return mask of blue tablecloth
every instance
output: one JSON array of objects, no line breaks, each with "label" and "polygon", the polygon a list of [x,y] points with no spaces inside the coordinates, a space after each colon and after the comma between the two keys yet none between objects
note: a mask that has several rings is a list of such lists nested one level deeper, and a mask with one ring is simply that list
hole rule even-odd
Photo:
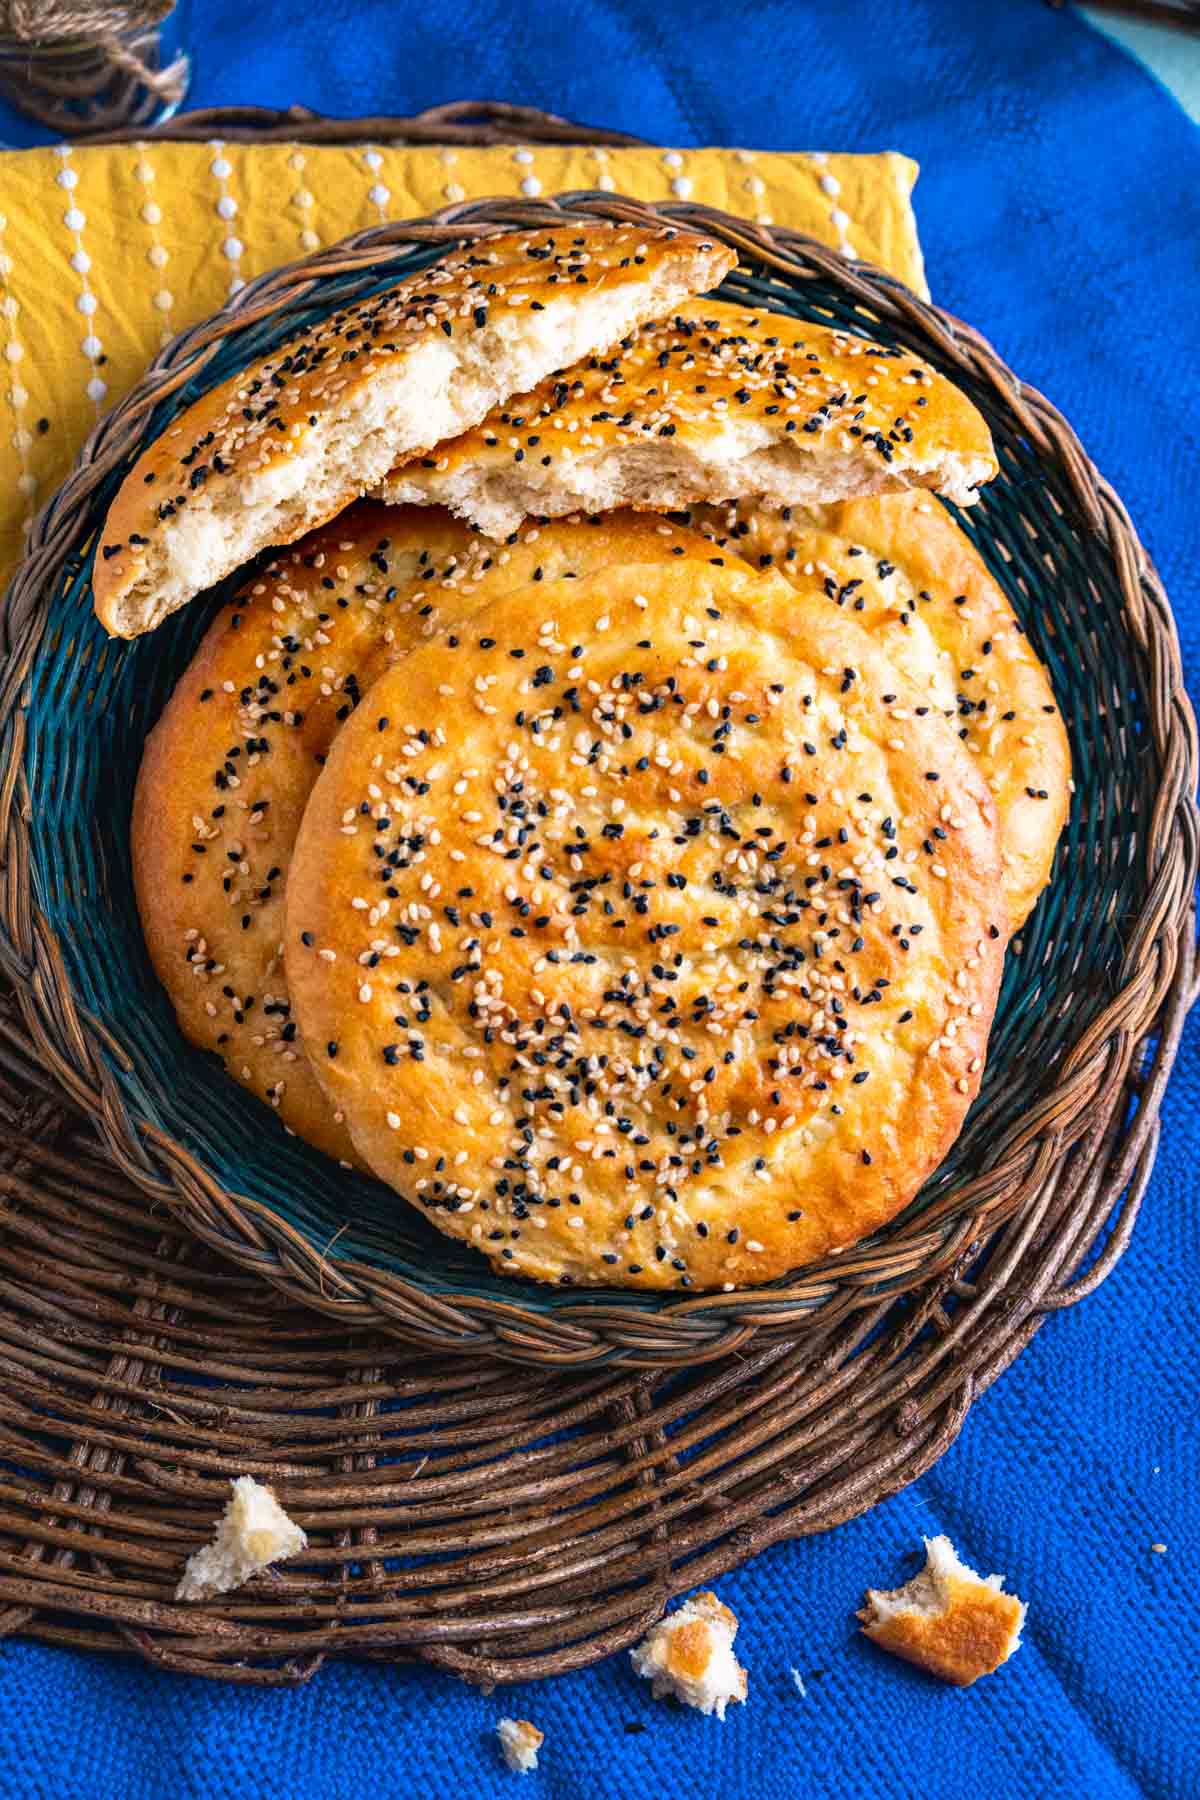
[{"label": "blue tablecloth", "polygon": [[[11,1641],[0,1648],[0,1795],[161,1800],[161,1796],[499,1795],[522,1791],[498,1761],[492,1729],[501,1712],[530,1715],[547,1732],[541,1767],[527,1791],[578,1800],[593,1796],[922,1797],[1200,1796],[1200,1731],[1194,1623],[1200,1497],[1200,1249],[1194,1184],[1200,1159],[1200,1033],[1191,1029],[1165,1106],[1162,1153],[1132,1247],[1108,1284],[1079,1309],[1052,1319],[1013,1370],[976,1406],[956,1447],[916,1487],[830,1537],[777,1548],[718,1586],[740,1616],[751,1698],[722,1724],[654,1703],[623,1657],[556,1684],[486,1698],[436,1674],[332,1665],[304,1690],[259,1693],[157,1674],[132,1659],[100,1660]],[[1190,676],[1200,675],[1200,568],[1196,513],[1200,345],[1200,136],[1155,80],[1079,21],[1036,0],[689,0],[573,0],[516,10],[501,0],[329,1],[303,10],[279,0],[204,0],[192,7],[193,104],[302,102],[335,113],[403,112],[465,95],[521,100],[673,144],[729,143],[771,148],[901,149],[921,160],[918,214],[934,298],[984,329],[1014,368],[1056,400],[1126,501],[1172,593]],[[850,1618],[865,1583],[902,1579],[920,1536],[945,1529],[976,1566],[1004,1571],[1031,1606],[1024,1648],[1004,1671],[965,1694],[943,1688],[864,1644]],[[28,142],[28,129],[0,115],[0,137]]]}]

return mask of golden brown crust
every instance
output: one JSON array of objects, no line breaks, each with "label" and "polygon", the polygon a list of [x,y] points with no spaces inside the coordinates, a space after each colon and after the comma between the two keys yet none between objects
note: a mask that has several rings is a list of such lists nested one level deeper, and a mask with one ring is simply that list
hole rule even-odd
[{"label": "golden brown crust", "polygon": [[961,739],[976,757],[996,801],[1003,877],[1012,932],[1022,925],[1051,876],[1055,849],[1069,810],[1071,767],[1068,739],[1047,674],[1028,642],[1002,590],[965,534],[934,497],[908,492],[783,513],[750,506],[698,508],[692,517],[701,529],[757,567],[771,567],[810,593],[815,572],[830,604],[848,612],[874,636],[891,660],[953,721]]},{"label": "golden brown crust", "polygon": [[[158,621],[152,616],[132,628],[122,607],[145,576],[165,524],[177,522],[200,497],[206,507],[228,489],[231,502],[255,503],[246,485],[304,451],[320,422],[367,391],[383,367],[436,352],[445,364],[445,381],[471,341],[547,310],[568,295],[629,292],[626,328],[652,311],[660,290],[655,282],[669,274],[676,288],[688,291],[716,284],[737,259],[726,247],[681,231],[565,223],[561,231],[529,230],[486,238],[392,288],[338,311],[199,398],[147,447],[127,476],[110,509],[97,551],[93,579],[95,610],[108,630],[127,636]],[[331,494],[322,516],[330,519],[387,470],[386,444],[383,464],[360,484],[352,459],[339,493]],[[207,579],[213,581],[266,544],[292,540],[266,534]],[[484,394],[473,416],[482,417],[494,395]],[[425,447],[416,439],[403,447],[410,453]],[[318,521],[309,517],[291,537]]]},{"label": "golden brown crust", "polygon": [[881,1624],[864,1623],[864,1634],[886,1649],[950,1684],[965,1687],[999,1667],[1011,1652],[1013,1635],[1020,1623],[1022,1606],[1015,1596],[994,1591],[977,1582],[951,1580],[948,1610],[930,1619],[915,1613],[902,1613]]},{"label": "golden brown crust", "polygon": [[926,1566],[906,1586],[892,1591],[868,1590],[865,1605],[858,1614],[865,1635],[884,1648],[953,1685],[968,1686],[981,1676],[992,1673],[1018,1649],[1027,1607],[1015,1595],[1004,1592],[1002,1578],[994,1575],[985,1580],[961,1562],[947,1536],[926,1540]]},{"label": "golden brown crust", "polygon": [[[740,485],[734,459],[771,449],[773,474],[782,481],[789,464],[804,481],[814,451],[846,459],[832,474],[829,494],[776,493],[776,499],[835,499],[848,492],[878,492],[953,483],[962,473],[947,474],[946,458],[971,463],[970,482],[989,480],[997,469],[989,429],[960,390],[910,353],[777,314],[703,298],[687,302],[603,355],[587,358],[494,409],[480,425],[396,470],[383,491],[394,498],[455,504],[455,480],[467,470],[538,484],[526,500],[526,511],[568,512],[581,502],[574,468],[601,452],[652,448],[700,454],[704,466],[675,474],[676,487],[645,502],[638,490],[641,468],[632,464],[623,491],[596,503],[667,506],[761,494],[762,468]],[[730,433],[750,433],[741,449],[725,448]]]},{"label": "golden brown crust", "polygon": [[900,1211],[946,1151],[979,1084],[1004,950],[991,796],[944,720],[918,717],[905,683],[860,629],[822,604],[802,606],[786,583],[687,560],[508,594],[467,630],[443,630],[382,677],[336,742],[306,810],[288,884],[285,947],[294,1008],[319,1076],[365,1161],[449,1233],[475,1243],[502,1268],[543,1279],[662,1288],[752,1285],[856,1240]]},{"label": "golden brown crust", "polygon": [[220,1055],[230,1075],[277,1110],[285,1126],[335,1158],[356,1161],[350,1140],[315,1081],[292,1019],[282,956],[283,894],[303,808],[338,728],[383,668],[449,617],[466,616],[509,588],[630,563],[709,553],[702,540],[660,519],[631,514],[525,529],[506,547],[481,538],[438,508],[396,509],[365,501],[286,552],[216,617],[147,742],[132,813],[132,858],[140,912],[152,962],[189,1040]]}]

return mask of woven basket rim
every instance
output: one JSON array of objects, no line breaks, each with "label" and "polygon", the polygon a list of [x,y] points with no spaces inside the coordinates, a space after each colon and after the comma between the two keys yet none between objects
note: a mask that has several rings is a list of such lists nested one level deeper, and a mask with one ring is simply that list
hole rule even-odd
[{"label": "woven basket rim", "polygon": [[[395,1274],[321,1250],[262,1204],[222,1190],[189,1152],[143,1120],[132,1120],[103,1069],[103,1050],[92,1021],[76,1008],[46,925],[28,889],[27,859],[18,851],[9,866],[25,873],[5,886],[9,960],[31,1031],[47,1059],[94,1114],[113,1153],[150,1196],[165,1202],[211,1245],[345,1322],[372,1323],[444,1350],[489,1348],[500,1357],[570,1366],[617,1361],[639,1366],[671,1366],[717,1356],[760,1334],[793,1333],[806,1316],[868,1304],[884,1281],[894,1293],[954,1264],[980,1237],[1063,1173],[1072,1148],[1093,1130],[1094,1080],[1108,1038],[1126,1025],[1120,992],[1102,1022],[1064,1062],[1054,1091],[1065,1098],[1048,1132],[1031,1125],[1001,1162],[959,1191],[948,1212],[935,1206],[914,1224],[802,1272],[786,1286],[661,1301],[651,1313],[618,1291],[571,1295],[569,1309],[462,1294],[429,1294]],[[1137,583],[1169,686],[1168,728],[1182,740],[1167,756],[1159,809],[1175,818],[1187,868],[1177,867],[1165,845],[1133,941],[1171,973],[1156,1009],[1156,1028],[1170,1028],[1184,995],[1176,976],[1190,938],[1196,838],[1194,722],[1180,676],[1174,628],[1160,584],[1117,498],[1050,402],[1014,378],[978,332],[916,297],[891,275],[844,262],[835,252],[795,231],[764,228],[696,204],[651,206],[615,195],[581,193],[543,201],[478,201],[447,207],[422,218],[368,229],[250,283],[216,315],[168,345],[128,396],[90,435],[67,482],[34,524],[31,552],[10,589],[5,631],[20,623],[0,695],[0,720],[9,733],[8,838],[23,831],[13,746],[21,740],[20,677],[39,637],[36,601],[112,443],[144,418],[151,405],[199,372],[225,331],[263,316],[285,294],[307,293],[318,279],[361,268],[402,245],[452,243],[491,230],[573,216],[674,222],[716,233],[765,267],[802,280],[807,272],[835,282],[871,310],[915,323],[958,365],[986,372],[1035,441],[1053,448],[1091,530],[1119,534],[1122,573]]]},{"label": "woven basket rim", "polygon": [[347,118],[329,116],[299,103],[281,109],[250,104],[187,109],[137,134],[121,128],[81,132],[72,141],[82,145],[120,144],[145,140],[207,142],[219,134],[225,142],[267,143],[301,141],[308,145],[373,142],[409,145],[482,146],[528,142],[601,145],[623,147],[643,145],[649,141],[613,128],[589,125],[528,105],[492,100],[464,100],[432,106],[412,115],[376,115]]}]

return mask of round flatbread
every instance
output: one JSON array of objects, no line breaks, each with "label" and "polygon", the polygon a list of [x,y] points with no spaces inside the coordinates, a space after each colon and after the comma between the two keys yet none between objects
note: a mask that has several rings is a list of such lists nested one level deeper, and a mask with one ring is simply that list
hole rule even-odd
[{"label": "round flatbread", "polygon": [[395,469],[378,490],[392,501],[443,504],[496,536],[513,530],[527,514],[552,516],[626,506],[663,510],[714,500],[749,499],[782,506],[914,487],[935,488],[967,506],[998,467],[986,421],[961,391],[911,352],[779,314],[704,298],[684,304],[602,354],[587,357],[495,407],[481,424]]},{"label": "round flatbread", "polygon": [[300,816],[335,735],[380,671],[448,617],[468,614],[510,588],[579,576],[616,565],[711,553],[704,541],[662,519],[636,515],[526,527],[512,543],[497,546],[438,509],[397,509],[363,502],[289,550],[218,613],[147,743],[133,808],[132,849],[137,898],[151,958],[189,1040],[220,1055],[229,1074],[275,1109],[288,1128],[337,1159],[354,1160],[350,1138],[313,1079],[291,1013],[282,959],[283,895]]},{"label": "round flatbread", "polygon": [[809,596],[817,584],[826,601],[865,627],[922,694],[953,723],[960,739],[975,757],[996,801],[1001,862],[1011,932],[1019,929],[1050,879],[1055,850],[1069,810],[1071,775],[1069,742],[1047,673],[1031,647],[1005,595],[968,538],[934,497],[910,493],[860,499],[820,508],[774,511],[748,506],[697,509],[692,518],[700,529],[756,567],[776,570]]},{"label": "round flatbread", "polygon": [[292,1005],[319,1078],[367,1164],[448,1233],[478,1246],[500,1269],[552,1282],[712,1288],[757,1284],[861,1237],[902,1209],[946,1151],[980,1082],[1007,934],[990,795],[975,765],[939,714],[920,716],[906,683],[858,625],[821,604],[802,605],[786,583],[686,559],[508,594],[467,626],[444,628],[381,677],[336,741],[304,815],[288,883],[285,944]]}]

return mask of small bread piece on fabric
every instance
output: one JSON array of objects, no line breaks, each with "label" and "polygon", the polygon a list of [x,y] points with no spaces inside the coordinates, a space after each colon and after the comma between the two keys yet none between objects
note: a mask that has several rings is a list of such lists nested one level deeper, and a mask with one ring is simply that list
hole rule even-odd
[{"label": "small bread piece on fabric", "polygon": [[864,1633],[883,1648],[919,1666],[946,1682],[963,1688],[1000,1667],[1018,1649],[1027,1608],[1016,1596],[1002,1591],[1004,1578],[994,1574],[984,1578],[961,1562],[947,1535],[924,1540],[926,1566],[909,1582],[896,1590],[867,1590],[865,1606],[858,1614]]},{"label": "small bread piece on fabric", "polygon": [[637,1675],[651,1680],[654,1698],[671,1695],[708,1716],[715,1712],[722,1722],[729,1702],[744,1703],[749,1686],[746,1670],[738,1664],[732,1647],[739,1627],[737,1617],[710,1590],[698,1593],[657,1623],[644,1640],[629,1652]]},{"label": "small bread piece on fabric", "polygon": [[997,470],[990,434],[982,416],[957,388],[910,353],[783,315],[705,299],[689,302],[635,333],[609,354],[586,357],[494,409],[480,425],[395,470],[379,491],[393,501],[443,504],[494,536],[507,535],[527,514],[550,515],[630,506],[663,511],[741,497],[777,506],[816,503],[912,487],[937,488],[964,506]]},{"label": "small bread piece on fabric", "polygon": [[285,1558],[298,1554],[307,1546],[306,1534],[282,1509],[270,1488],[247,1475],[233,1480],[231,1497],[217,1524],[214,1540],[189,1558],[174,1594],[177,1600],[204,1600],[241,1587],[251,1576]]},{"label": "small bread piece on fabric", "polygon": [[288,544],[377,484],[397,462],[475,424],[496,404],[566,362],[614,343],[640,322],[721,280],[737,259],[723,244],[678,230],[564,222],[555,229],[539,228],[482,238],[396,286],[340,309],[199,398],[146,448],[117,492],[98,545],[93,578],[96,614],[112,635],[136,637],[269,545]]},{"label": "small bread piece on fabric", "polygon": [[335,742],[303,818],[287,887],[285,955],[293,1011],[321,1082],[365,1162],[444,1232],[476,1246],[502,1271],[562,1283],[696,1289],[755,1285],[857,1240],[898,1213],[947,1152],[980,1081],[1003,958],[1005,920],[990,794],[946,721],[918,715],[903,679],[855,624],[820,601],[804,605],[782,579],[684,559],[505,594],[478,619],[441,631],[381,676]]},{"label": "small bread piece on fabric", "polygon": [[496,1729],[501,1750],[507,1767],[514,1772],[525,1773],[532,1772],[538,1768],[538,1753],[544,1740],[544,1733],[527,1720],[504,1717],[498,1721]]},{"label": "small bread piece on fabric", "polygon": [[512,542],[499,547],[438,508],[395,509],[364,501],[283,553],[218,613],[147,742],[135,794],[131,836],[134,877],[143,930],[154,967],[189,1041],[220,1056],[228,1074],[274,1109],[285,1127],[340,1162],[358,1161],[348,1133],[314,1077],[293,1020],[282,955],[284,892],[302,812],[335,736],[381,671],[449,619],[468,616],[510,589],[588,575],[613,566],[723,553],[663,518],[629,513],[525,528]]},{"label": "small bread piece on fabric", "polygon": [[967,536],[933,495],[912,492],[781,512],[751,505],[695,509],[692,523],[756,567],[770,567],[811,595],[814,573],[829,604],[853,615],[920,692],[955,725],[961,740],[976,758],[996,802],[1000,854],[1012,933],[1024,922],[1051,876],[1055,852],[1070,807],[1071,761],[1067,735],[1048,675],[1021,628],[1008,599]]}]

